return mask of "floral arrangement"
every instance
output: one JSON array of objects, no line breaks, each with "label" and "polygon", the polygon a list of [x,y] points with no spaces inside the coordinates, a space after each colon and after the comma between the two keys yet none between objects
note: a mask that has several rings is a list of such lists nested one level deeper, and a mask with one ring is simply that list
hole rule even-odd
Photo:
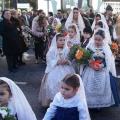
[{"label": "floral arrangement", "polygon": [[5,107],[1,107],[0,110],[0,120],[17,120],[15,116],[10,114],[10,110],[9,109]]},{"label": "floral arrangement", "polygon": [[111,50],[113,53],[117,51],[118,51],[118,47],[117,43],[112,43],[110,46]]},{"label": "floral arrangement", "polygon": [[70,49],[69,55],[68,55],[70,60],[71,60],[74,65],[75,63],[79,65],[82,64],[88,64],[89,63],[89,59],[90,61],[92,57],[92,52],[89,50],[84,49],[86,48],[82,48],[78,45],[73,45]]},{"label": "floral arrangement", "polygon": [[90,63],[90,65],[93,69],[96,65],[96,68],[100,69],[100,64],[104,61],[102,60],[95,60],[97,61],[92,60]]},{"label": "floral arrangement", "polygon": [[67,33],[65,29],[65,24],[60,24],[62,25],[57,25],[55,28],[56,31],[59,32],[63,33],[64,36],[67,36]]}]

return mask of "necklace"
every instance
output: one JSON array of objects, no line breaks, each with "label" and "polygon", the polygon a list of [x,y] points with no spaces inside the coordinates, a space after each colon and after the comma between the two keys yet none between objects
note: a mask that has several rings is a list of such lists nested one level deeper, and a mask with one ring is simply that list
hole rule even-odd
[{"label": "necklace", "polygon": [[58,54],[61,59],[62,56],[62,52],[61,52],[63,48],[58,48],[59,54]]}]

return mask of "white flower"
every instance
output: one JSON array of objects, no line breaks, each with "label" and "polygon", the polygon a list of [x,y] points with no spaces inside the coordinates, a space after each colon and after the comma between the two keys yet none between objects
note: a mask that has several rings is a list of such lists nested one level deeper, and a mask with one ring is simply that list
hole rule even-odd
[{"label": "white flower", "polygon": [[2,116],[2,118],[6,118],[4,117],[8,115],[6,114],[8,114],[6,110],[1,110],[0,108],[0,112]]}]

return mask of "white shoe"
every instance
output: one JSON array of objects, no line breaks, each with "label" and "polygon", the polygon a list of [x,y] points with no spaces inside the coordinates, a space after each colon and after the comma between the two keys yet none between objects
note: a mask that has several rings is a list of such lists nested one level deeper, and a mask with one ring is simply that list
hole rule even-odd
[{"label": "white shoe", "polygon": [[120,75],[118,75],[117,78],[120,78]]}]

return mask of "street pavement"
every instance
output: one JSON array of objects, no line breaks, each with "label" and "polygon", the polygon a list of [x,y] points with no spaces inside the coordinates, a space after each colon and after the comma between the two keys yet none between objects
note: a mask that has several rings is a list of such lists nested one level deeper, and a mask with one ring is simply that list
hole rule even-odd
[{"label": "street pavement", "polygon": [[[38,96],[40,87],[40,83],[44,74],[45,69],[46,65],[42,63],[41,64],[41,60],[39,60],[40,62],[39,64],[35,64],[34,53],[35,52],[31,49],[26,53],[24,55],[24,60],[27,64],[19,67],[18,72],[14,73],[9,73],[7,69],[7,66],[5,57],[1,58],[0,56],[0,77],[7,77],[11,79],[17,83],[18,85],[22,90],[31,106],[36,115],[37,119],[38,120],[42,120],[43,117],[46,111],[46,108],[41,107],[41,106],[38,100]],[[118,108],[106,108],[99,110],[101,111],[94,110],[90,110],[91,120],[120,120],[120,107],[116,107]],[[119,96],[120,94],[120,79],[118,79],[116,80],[119,92]],[[117,67],[117,74],[120,75],[120,67]]]}]

